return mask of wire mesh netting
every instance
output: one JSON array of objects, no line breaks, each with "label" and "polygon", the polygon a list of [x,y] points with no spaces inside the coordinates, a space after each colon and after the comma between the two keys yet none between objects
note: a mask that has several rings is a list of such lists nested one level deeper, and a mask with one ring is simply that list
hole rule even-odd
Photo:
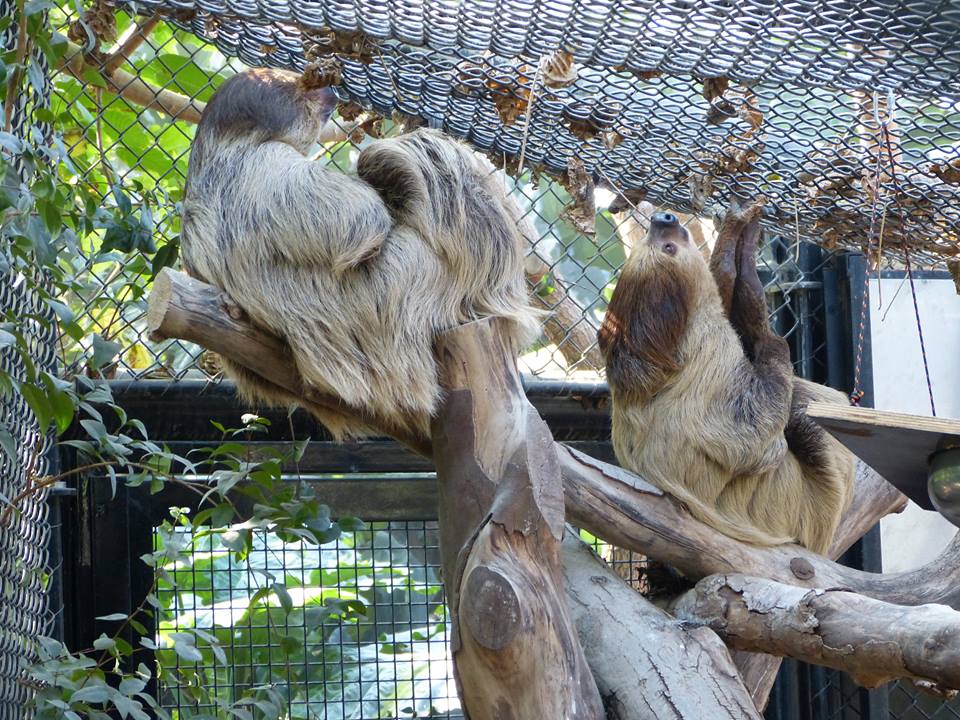
[{"label": "wire mesh netting", "polygon": [[[20,500],[17,512],[5,512],[0,523],[0,720],[22,720],[32,716],[24,708],[31,691],[21,682],[23,665],[34,658],[36,637],[47,633],[52,619],[47,600],[49,525],[47,519],[46,491],[28,493]],[[0,368],[18,381],[26,377],[25,356],[39,368],[52,371],[56,364],[55,353],[56,335],[51,310],[12,267],[8,248],[4,246],[0,251],[0,323],[20,322],[26,342],[23,355],[5,342],[0,347]],[[30,479],[46,474],[49,438],[40,432],[35,415],[21,395],[5,392],[0,395],[0,416],[5,436],[0,458],[0,495],[6,503],[30,487]],[[16,137],[23,137],[32,123],[34,111],[47,105],[46,64],[41,54],[32,56],[38,70],[38,83],[23,90],[7,110],[10,114],[9,128]],[[0,34],[0,47],[9,50],[14,46],[18,26],[10,24]],[[2,177],[3,184],[15,187],[27,173],[19,163],[10,177]],[[13,17],[14,0],[0,0],[0,17]]]},{"label": "wire mesh netting", "polygon": [[[160,703],[180,718],[205,717],[218,711],[214,698],[228,704],[243,695],[268,697],[268,688],[278,691],[286,704],[284,717],[295,719],[340,720],[375,718],[462,718],[448,646],[450,628],[441,579],[438,527],[434,521],[373,522],[324,546],[280,542],[276,537],[259,533],[247,561],[240,561],[214,536],[197,537],[181,531],[177,540],[190,548],[189,556],[158,574],[160,662],[169,669],[190,668],[194,682],[185,685],[182,674],[161,676]],[[208,648],[196,648],[203,658],[184,661],[172,649],[175,634],[186,630],[208,633],[217,639],[224,656],[220,659]],[[606,545],[594,545],[622,576],[636,583],[643,563]],[[266,593],[274,580],[285,582],[292,609],[287,613],[277,598]],[[350,611],[349,601],[360,598],[366,607],[362,614]]]},{"label": "wire mesh netting", "polygon": [[[189,662],[196,684],[162,683],[160,702],[182,718],[217,712],[213,698],[229,703],[244,695],[257,697],[257,688],[278,687],[287,707],[285,717],[342,720],[356,718],[461,717],[447,647],[448,627],[441,582],[437,526],[431,522],[374,523],[324,546],[280,542],[274,535],[258,534],[249,558],[241,563],[212,535],[199,542],[184,536],[181,541],[194,544],[188,560],[168,569],[170,583],[161,582],[156,593],[165,611],[159,622],[159,642],[172,648],[171,636],[185,628],[215,635],[225,656],[219,660],[208,648],[199,662]],[[270,589],[272,578],[285,582],[292,608],[288,614],[273,595],[266,598],[257,591]],[[173,649],[160,649],[160,662],[171,669],[181,667]],[[352,611],[349,601],[361,599],[367,607],[362,614]],[[295,635],[297,642],[284,642]]]},{"label": "wire mesh netting", "polygon": [[[771,225],[781,250],[766,249],[763,268],[773,307],[793,314],[814,266],[800,268],[797,260],[803,240],[810,235],[809,211],[815,205],[794,175],[802,169],[802,155],[819,143],[845,138],[849,148],[860,148],[856,109],[817,87],[801,92],[772,85],[739,85],[734,81],[711,103],[703,98],[705,83],[663,73],[658,78],[581,66],[575,84],[555,91],[535,77],[538,65],[529,67],[516,119],[504,123],[502,95],[486,78],[498,66],[497,55],[477,56],[471,44],[435,50],[384,40],[371,56],[341,53],[344,81],[339,89],[348,101],[335,119],[342,129],[340,140],[318,148],[318,160],[350,173],[359,147],[421,123],[439,126],[489,153],[540,236],[531,249],[528,270],[537,304],[553,312],[541,342],[523,357],[523,369],[540,376],[597,378],[603,372],[595,336],[618,270],[633,243],[643,232],[654,203],[685,211],[686,224],[706,246],[712,240],[712,210],[720,208],[735,186],[745,194],[767,194]],[[71,57],[55,80],[54,111],[70,129],[64,139],[73,161],[109,204],[120,202],[110,191],[115,182],[125,181],[151,209],[149,222],[160,250],[154,257],[120,263],[98,262],[77,270],[83,281],[70,305],[92,330],[124,347],[118,363],[110,372],[147,377],[180,377],[196,371],[217,376],[216,359],[181,341],[152,342],[144,333],[145,292],[158,265],[175,261],[178,245],[179,209],[194,122],[218,83],[244,66],[238,60],[303,68],[303,43],[293,24],[262,24],[253,5],[235,18],[214,18],[200,8],[168,13],[168,22],[136,18],[107,6],[96,6],[79,17],[69,5],[54,12],[55,22],[82,42],[98,37],[101,50]],[[705,178],[693,155],[709,151],[730,131],[756,133],[757,115],[736,115],[757,98],[780,110],[762,109],[764,134],[776,127],[790,143],[786,150],[766,139],[762,189],[751,171],[729,171],[721,183]],[[620,98],[617,124],[634,116],[634,131],[600,130],[594,107],[579,121],[570,121],[570,105],[611,93]],[[588,165],[587,184],[597,184],[597,208],[576,207],[567,161],[574,152]],[[461,71],[478,75],[479,89],[464,94],[454,81]],[[715,125],[706,119],[717,101],[733,114]],[[279,27],[296,40],[296,46],[271,44]],[[455,50],[454,74],[440,72],[437,63]],[[780,321],[786,335],[800,324],[798,316]],[[370,81],[365,95],[351,78],[362,76]],[[443,104],[427,91],[434,83],[442,87]],[[252,32],[262,41],[255,54],[246,40]],[[778,188],[800,194],[789,201],[777,197]],[[372,91],[374,87],[391,93],[389,102]],[[412,82],[420,89],[413,95],[402,94]],[[526,170],[517,174],[521,146]],[[507,3],[497,17],[512,17]],[[654,66],[672,67],[665,55]],[[932,152],[939,136],[922,150]]]}]

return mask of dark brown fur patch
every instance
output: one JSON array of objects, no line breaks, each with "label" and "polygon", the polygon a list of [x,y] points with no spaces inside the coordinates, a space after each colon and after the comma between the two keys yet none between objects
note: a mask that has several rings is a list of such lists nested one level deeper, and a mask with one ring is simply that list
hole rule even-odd
[{"label": "dark brown fur patch", "polygon": [[608,382],[619,392],[631,394],[641,401],[655,395],[681,367],[679,347],[687,327],[693,301],[691,282],[675,264],[666,264],[642,275],[628,272],[622,274],[616,286],[598,335],[599,346],[606,360]]},{"label": "dark brown fur patch", "polygon": [[788,448],[801,465],[809,469],[821,468],[827,465],[830,459],[830,451],[825,430],[806,415],[806,407],[813,398],[802,384],[794,384],[789,418],[784,433]]},{"label": "dark brown fur patch", "polygon": [[[208,142],[216,142],[230,137],[254,135],[259,143],[282,137],[302,116],[307,105],[304,96],[297,83],[297,76],[292,73],[275,70],[253,70],[236,74],[221,84],[204,110],[193,145],[192,154],[202,154],[203,146]],[[333,112],[336,104],[335,93],[330,91],[328,114]]]}]

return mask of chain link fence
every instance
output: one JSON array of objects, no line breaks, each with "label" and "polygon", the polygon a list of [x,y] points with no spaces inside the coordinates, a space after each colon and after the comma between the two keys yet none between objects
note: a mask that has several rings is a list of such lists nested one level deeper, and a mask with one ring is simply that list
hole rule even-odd
[{"label": "chain link fence", "polygon": [[[24,708],[30,696],[30,690],[21,682],[23,666],[35,657],[36,638],[48,633],[52,620],[47,595],[49,575],[48,544],[51,532],[45,491],[30,493],[20,501],[17,513],[5,513],[0,523],[0,720],[26,720],[30,715]],[[48,468],[49,437],[41,433],[35,416],[21,394],[7,392],[0,394],[0,416],[9,432],[0,452],[0,495],[5,502],[30,488],[31,479],[43,476]],[[0,247],[0,316],[3,322],[18,322],[23,330],[26,354],[37,368],[53,372],[56,366],[56,332],[51,309],[43,303],[31,286],[13,269],[8,247]],[[45,124],[36,122],[35,111],[48,106],[49,78],[45,59],[41,52],[32,52],[30,60],[35,64],[34,83],[23,82],[15,99],[4,110],[11,133],[19,138],[26,137],[32,126],[43,135],[50,130]],[[7,343],[0,347],[0,368],[16,380],[26,380],[25,358]],[[17,162],[0,181],[5,188],[13,190],[27,177],[27,167]],[[0,45],[6,53],[15,47],[18,30],[17,24],[9,24],[0,34]],[[0,17],[13,18],[14,0],[0,0]]]},{"label": "chain link fence", "polygon": [[[774,324],[790,341],[799,374],[819,380],[826,378],[821,272],[833,248],[862,248],[873,261],[932,265],[960,258],[960,11],[947,2],[667,2],[659,0],[440,0],[384,3],[373,0],[169,0],[132,3],[98,0],[87,9],[63,1],[51,10],[51,21],[71,38],[66,55],[53,77],[52,107],[72,162],[108,205],[121,205],[130,192],[158,251],[92,262],[81,247],[70,308],[91,333],[122,348],[108,378],[220,378],[218,359],[183,341],[153,342],[145,333],[146,296],[158,267],[177,263],[179,214],[190,144],[202,106],[225,78],[248,65],[304,69],[313,61],[335,57],[341,72],[340,139],[316,150],[319,161],[351,173],[358,150],[368,143],[422,125],[441,128],[489,155],[538,233],[527,267],[536,303],[554,312],[539,343],[522,355],[522,369],[541,378],[602,380],[602,365],[594,338],[617,274],[655,205],[679,211],[693,234],[707,248],[713,240],[713,216],[737,196],[764,196],[768,241],[759,261]],[[204,716],[204,692],[231,694],[283,676],[292,718],[459,717],[444,644],[446,630],[433,524],[411,521],[378,525],[317,551],[259,541],[255,562],[290,576],[296,612],[282,618],[281,633],[304,635],[313,655],[294,662],[272,638],[281,614],[250,603],[258,580],[217,547],[199,547],[191,564],[175,568],[178,588],[193,584],[194,594],[157,591],[169,614],[159,633],[201,626],[220,636],[232,659],[228,668],[208,657],[196,665],[195,686],[160,681],[161,702],[183,718]],[[373,616],[318,624],[309,613],[333,590],[353,589],[371,603]],[[905,720],[960,716],[954,704],[935,704],[898,685],[889,693],[891,716]],[[857,717],[860,710],[830,675],[822,692],[832,693],[827,717]],[[88,351],[86,340],[62,339],[67,366]],[[596,208],[573,200],[585,186],[595,186]],[[633,580],[633,558],[610,555]],[[584,161],[584,174],[570,164],[574,155]]]},{"label": "chain link fence", "polygon": [[[795,316],[777,321],[788,336],[802,323],[795,304],[815,267],[798,265],[802,242],[815,235],[811,213],[819,206],[796,176],[813,170],[802,158],[818,144],[843,141],[846,154],[862,146],[855,106],[817,87],[798,94],[778,86],[729,84],[711,103],[703,97],[710,83],[674,77],[658,69],[643,73],[601,70],[584,63],[574,85],[554,92],[538,77],[537,62],[515,77],[523,88],[512,123],[491,79],[499,60],[489,53],[465,66],[459,58],[445,75],[434,66],[447,56],[438,51],[378,43],[371,49],[355,38],[371,55],[341,54],[344,99],[338,117],[342,140],[318,149],[318,160],[349,173],[360,146],[425,123],[464,138],[491,157],[539,235],[530,252],[528,271],[537,304],[554,312],[541,342],[523,355],[523,369],[541,377],[595,379],[603,375],[595,335],[618,271],[637,236],[641,237],[653,203],[682,211],[688,226],[705,246],[712,242],[712,215],[733,194],[767,196],[767,223],[778,244],[765,249],[762,268],[773,309]],[[253,6],[237,18],[214,16],[199,8],[165,10],[164,19],[132,16],[98,4],[80,17],[67,5],[54,12],[57,23],[81,44],[97,37],[98,50],[81,57],[75,43],[55,80],[54,110],[69,130],[64,140],[75,163],[109,203],[117,202],[110,188],[121,179],[149,206],[159,252],[154,259],[91,264],[71,306],[93,331],[124,349],[111,374],[151,378],[218,375],[216,359],[181,341],[152,342],[144,333],[144,312],[149,281],[158,264],[175,261],[178,245],[179,209],[194,121],[217,85],[248,62],[303,68],[303,43],[277,45],[273,32],[297,33],[289,26],[264,23]],[[755,169],[723,175],[722,183],[702,176],[703,156],[731,132],[761,133],[768,139]],[[598,98],[615,98],[620,120],[634,119],[635,129],[618,140],[596,129],[604,124],[589,112],[578,126],[558,109],[583,102],[588,91]],[[572,196],[581,182],[596,184],[599,208],[578,207]],[[566,165],[574,149],[587,165],[587,178],[573,179]],[[713,105],[719,102],[733,113],[717,125],[707,121]],[[457,72],[477,76],[480,90],[463,93]],[[357,90],[354,71],[370,76],[366,95]],[[893,210],[885,220],[888,249],[894,245]],[[436,104],[427,89],[442,84],[444,103]],[[914,154],[934,153],[937,137]],[[401,94],[415,80],[420,88],[416,95]],[[371,88],[401,93],[380,97]],[[742,110],[756,100],[763,110]],[[421,60],[407,68],[410,52]],[[952,205],[945,199],[940,210],[950,213]],[[540,116],[554,106],[556,117]],[[782,136],[780,146],[767,136]],[[524,169],[517,174],[521,153]]]}]

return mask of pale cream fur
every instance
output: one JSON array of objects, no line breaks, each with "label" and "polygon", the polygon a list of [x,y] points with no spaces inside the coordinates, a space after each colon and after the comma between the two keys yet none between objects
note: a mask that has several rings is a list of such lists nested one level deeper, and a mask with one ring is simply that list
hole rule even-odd
[{"label": "pale cream fur", "polygon": [[[758,409],[754,422],[744,422],[733,409],[751,403],[753,370],[734,329],[724,314],[717,288],[706,263],[693,245],[682,247],[676,257],[668,257],[651,244],[638,243],[622,273],[635,279],[657,272],[660,263],[680,263],[682,276],[692,289],[690,318],[679,346],[680,370],[650,398],[639,402],[630,392],[613,387],[613,444],[620,463],[683,502],[696,517],[734,538],[761,545],[772,545],[796,541],[820,553],[827,549],[852,492],[856,458],[825,432],[823,462],[816,467],[805,467],[788,448],[784,433],[789,414],[782,408]],[[802,393],[807,398],[845,404],[846,398],[838,391],[793,378],[794,403]]]}]

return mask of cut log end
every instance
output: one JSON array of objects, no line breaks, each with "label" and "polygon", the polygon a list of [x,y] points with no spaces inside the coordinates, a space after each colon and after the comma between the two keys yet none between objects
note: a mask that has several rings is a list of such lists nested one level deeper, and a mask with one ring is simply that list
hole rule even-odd
[{"label": "cut log end", "polygon": [[149,337],[153,341],[158,342],[171,337],[163,331],[163,325],[167,316],[173,294],[174,272],[167,268],[163,268],[154,280],[153,287],[149,296],[146,314],[146,327]]}]

